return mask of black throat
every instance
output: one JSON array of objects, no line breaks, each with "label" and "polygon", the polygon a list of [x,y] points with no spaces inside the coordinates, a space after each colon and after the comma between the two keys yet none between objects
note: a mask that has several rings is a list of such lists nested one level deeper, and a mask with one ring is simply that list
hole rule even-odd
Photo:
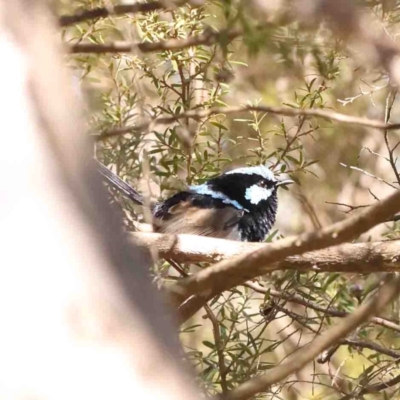
[{"label": "black throat", "polygon": [[245,212],[238,225],[238,226],[242,241],[261,242],[265,240],[266,236],[275,222],[277,209],[277,194],[275,190],[267,201],[262,201],[255,207],[251,211],[251,213]]}]

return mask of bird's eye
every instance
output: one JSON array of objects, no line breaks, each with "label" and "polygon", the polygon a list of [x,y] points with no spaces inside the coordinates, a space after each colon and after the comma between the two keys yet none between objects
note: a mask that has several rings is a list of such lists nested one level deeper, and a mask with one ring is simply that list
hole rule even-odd
[{"label": "bird's eye", "polygon": [[263,180],[259,182],[258,185],[263,188],[267,187],[267,182],[264,180]]}]

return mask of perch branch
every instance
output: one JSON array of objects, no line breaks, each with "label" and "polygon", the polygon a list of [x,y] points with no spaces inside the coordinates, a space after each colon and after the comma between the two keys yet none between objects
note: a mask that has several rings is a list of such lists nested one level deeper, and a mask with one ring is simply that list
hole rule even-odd
[{"label": "perch branch", "polygon": [[[246,252],[205,269],[171,286],[177,301],[185,301],[185,306],[180,307],[180,317],[184,320],[188,318],[198,310],[202,303],[222,292],[256,277],[273,269],[273,265],[287,257],[340,244],[350,240],[368,230],[379,223],[383,222],[400,210],[400,191],[397,191],[390,196],[357,215],[346,219],[323,229],[293,237],[283,239],[259,249]],[[193,294],[197,294],[192,300],[186,301]]]},{"label": "perch branch", "polygon": [[[385,271],[400,272],[400,240],[393,241],[358,243],[354,244],[348,243],[316,251],[312,251],[301,255],[289,256],[268,266],[268,271],[287,269],[291,269],[299,271],[340,272],[368,273]],[[133,242],[146,249],[154,246],[160,258],[173,259],[179,262],[209,262],[213,263],[259,250],[268,250],[272,244],[242,242],[213,238],[189,235],[183,235],[171,236],[158,233],[130,233]]]}]

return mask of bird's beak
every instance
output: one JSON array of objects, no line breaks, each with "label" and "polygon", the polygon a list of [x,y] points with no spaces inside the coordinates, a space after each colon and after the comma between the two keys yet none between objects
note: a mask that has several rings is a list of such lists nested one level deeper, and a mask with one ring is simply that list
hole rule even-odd
[{"label": "bird's beak", "polygon": [[290,179],[286,179],[278,181],[277,182],[275,186],[277,187],[280,186],[284,186],[294,183],[294,181]]}]

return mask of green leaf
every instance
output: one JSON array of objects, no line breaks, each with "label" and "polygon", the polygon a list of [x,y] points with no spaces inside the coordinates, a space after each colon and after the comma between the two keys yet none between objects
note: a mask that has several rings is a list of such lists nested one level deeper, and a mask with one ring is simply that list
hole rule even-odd
[{"label": "green leaf", "polygon": [[228,128],[220,123],[213,121],[211,122],[210,123],[210,124],[219,128],[223,130],[226,130],[227,132]]},{"label": "green leaf", "polygon": [[214,350],[215,348],[215,344],[209,341],[206,340],[202,342],[204,346],[208,347],[209,348]]}]

